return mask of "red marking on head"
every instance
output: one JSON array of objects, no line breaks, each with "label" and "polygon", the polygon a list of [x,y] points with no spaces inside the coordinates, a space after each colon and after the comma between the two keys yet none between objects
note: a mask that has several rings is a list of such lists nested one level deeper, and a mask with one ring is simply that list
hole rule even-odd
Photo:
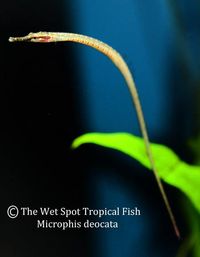
[{"label": "red marking on head", "polygon": [[37,38],[39,42],[51,42],[52,37],[50,36],[40,36]]}]

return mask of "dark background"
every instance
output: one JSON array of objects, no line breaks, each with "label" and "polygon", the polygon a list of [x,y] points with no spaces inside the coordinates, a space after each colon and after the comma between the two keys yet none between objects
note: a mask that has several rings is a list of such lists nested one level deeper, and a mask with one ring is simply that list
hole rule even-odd
[{"label": "dark background", "polygon": [[[0,114],[1,124],[0,143],[1,173],[0,196],[1,207],[0,218],[0,256],[9,257],[44,256],[53,257],[102,256],[107,257],[134,256],[163,257],[175,256],[180,243],[175,237],[153,175],[129,158],[116,152],[93,146],[84,146],[74,152],[69,149],[73,139],[84,132],[95,131],[103,132],[124,131],[140,134],[135,115],[128,93],[118,72],[105,57],[88,48],[74,44],[8,44],[8,37],[25,35],[31,31],[65,31],[85,34],[101,39],[120,51],[134,72],[150,134],[151,140],[171,146],[185,161],[192,162],[193,157],[187,145],[187,140],[198,134],[199,128],[198,118],[199,66],[199,16],[200,8],[197,1],[190,1],[190,6],[183,0],[174,5],[169,1],[133,1],[73,1],[10,1],[2,2],[0,10],[0,51],[1,55],[0,62]],[[25,217],[11,220],[6,216],[6,209],[12,204],[37,208],[42,206],[76,208],[87,206],[99,208],[118,206],[133,206],[138,205],[144,214],[138,219],[119,219],[121,226],[117,231],[95,230],[37,230],[35,224],[36,218]],[[173,188],[165,185],[183,235],[188,233],[180,203],[183,196]]]}]

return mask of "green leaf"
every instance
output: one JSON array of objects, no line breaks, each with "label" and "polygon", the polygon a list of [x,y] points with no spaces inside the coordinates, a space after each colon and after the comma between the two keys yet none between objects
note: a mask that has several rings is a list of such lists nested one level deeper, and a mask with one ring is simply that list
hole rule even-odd
[{"label": "green leaf", "polygon": [[[151,143],[151,146],[155,162],[159,177],[164,181],[169,184],[179,189],[186,194],[198,211],[200,213],[200,167],[196,166],[190,165],[184,162],[169,148],[163,145]],[[86,143],[91,143],[99,145],[105,147],[117,150],[135,159],[144,166],[150,170],[150,165],[148,157],[147,157],[143,139],[128,133],[89,133],[81,136],[75,139],[72,144],[72,148],[74,149]]]}]

